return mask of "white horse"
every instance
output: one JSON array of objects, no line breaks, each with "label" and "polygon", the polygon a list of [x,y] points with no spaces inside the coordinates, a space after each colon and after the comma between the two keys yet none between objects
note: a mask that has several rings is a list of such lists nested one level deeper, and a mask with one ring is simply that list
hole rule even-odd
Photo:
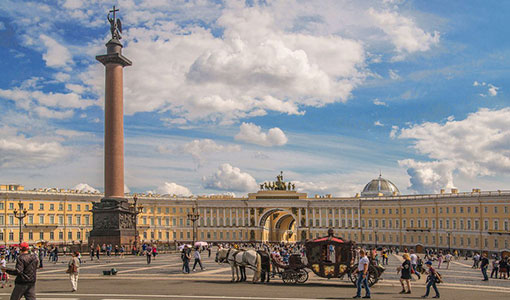
[{"label": "white horse", "polygon": [[254,270],[253,283],[259,282],[260,278],[262,266],[261,263],[261,255],[254,250],[238,250],[231,248],[229,249],[219,248],[215,259],[216,263],[227,263],[231,266],[232,274],[232,282],[245,281],[246,279],[246,267]]}]

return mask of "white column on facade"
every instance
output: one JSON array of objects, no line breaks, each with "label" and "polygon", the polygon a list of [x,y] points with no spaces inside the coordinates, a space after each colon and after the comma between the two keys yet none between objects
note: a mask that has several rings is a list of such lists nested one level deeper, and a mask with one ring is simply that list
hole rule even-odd
[{"label": "white column on facade", "polygon": [[354,208],[351,208],[351,225],[354,226]]},{"label": "white column on facade", "polygon": [[319,224],[320,226],[318,227],[322,227],[323,223],[322,222],[322,210],[324,209],[320,208],[319,209]]},{"label": "white column on facade", "polygon": [[258,225],[258,208],[255,208],[254,211],[255,211],[254,215],[255,223],[255,227],[259,226]]},{"label": "white column on facade", "polygon": [[217,228],[219,225],[219,208],[216,208],[216,217],[217,223],[216,221]]},{"label": "white column on facade", "polygon": [[248,220],[248,224],[245,225],[249,227],[250,226],[251,214],[250,208],[247,209]]},{"label": "white column on facade", "polygon": [[302,208],[298,208],[298,220],[296,220],[296,224],[299,225],[296,227],[300,227],[301,223],[302,216],[301,209]]},{"label": "white column on facade", "polygon": [[229,224],[226,225],[232,227],[232,210],[235,208],[230,208],[230,219]]},{"label": "white column on facade", "polygon": [[243,227],[246,227],[245,216],[245,212],[246,208],[242,208],[241,210],[242,220]]}]

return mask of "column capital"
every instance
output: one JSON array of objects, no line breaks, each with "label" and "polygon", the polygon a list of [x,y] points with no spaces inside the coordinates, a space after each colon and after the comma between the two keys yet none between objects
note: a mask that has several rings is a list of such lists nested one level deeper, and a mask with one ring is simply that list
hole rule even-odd
[{"label": "column capital", "polygon": [[109,53],[111,54],[100,55],[96,56],[96,60],[100,61],[105,66],[110,63],[119,64],[123,66],[124,67],[133,65],[132,64],[132,62],[127,58],[121,54],[117,53]]}]

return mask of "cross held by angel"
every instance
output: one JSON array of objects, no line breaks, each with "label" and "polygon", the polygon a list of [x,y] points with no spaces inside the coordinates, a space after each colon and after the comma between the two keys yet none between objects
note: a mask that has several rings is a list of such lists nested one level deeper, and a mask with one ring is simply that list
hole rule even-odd
[{"label": "cross held by angel", "polygon": [[[122,29],[122,24],[119,18],[116,17],[116,12],[120,11],[114,6],[113,5],[113,9],[108,12],[107,19],[110,24],[110,30],[112,35],[112,39],[116,39],[119,40],[123,37],[121,37]],[[113,17],[110,17],[112,13]]]}]

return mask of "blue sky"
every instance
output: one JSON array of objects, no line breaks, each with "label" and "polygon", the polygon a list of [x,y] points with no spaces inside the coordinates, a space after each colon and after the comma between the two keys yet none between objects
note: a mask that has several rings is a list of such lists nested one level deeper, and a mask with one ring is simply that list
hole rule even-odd
[{"label": "blue sky", "polygon": [[[495,1],[230,1],[126,1],[111,2],[119,7],[124,26],[124,54],[135,63],[124,71],[125,117],[126,183],[130,191],[187,194],[214,194],[232,192],[240,195],[255,190],[260,182],[273,179],[280,170],[301,189],[310,193],[352,196],[380,171],[405,193],[436,193],[442,188],[507,190],[510,171],[510,111],[507,91],[510,55],[506,16],[510,3]],[[1,1],[0,8],[0,68],[5,71],[0,74],[0,130],[0,182],[20,182],[28,187],[92,187],[102,191],[102,158],[104,69],[93,57],[104,52],[109,33],[106,14],[109,8],[103,1]]]}]

